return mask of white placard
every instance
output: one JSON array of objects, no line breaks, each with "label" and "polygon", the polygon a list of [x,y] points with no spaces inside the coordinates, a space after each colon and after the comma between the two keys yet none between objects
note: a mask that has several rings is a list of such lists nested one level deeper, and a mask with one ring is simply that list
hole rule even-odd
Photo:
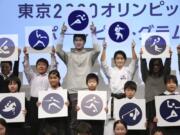
[{"label": "white placard", "polygon": [[14,123],[21,122],[25,122],[25,93],[23,92],[19,92],[21,93],[1,93],[0,100],[0,117],[4,118],[5,119],[7,123]]},{"label": "white placard", "polygon": [[116,100],[115,98],[114,103],[114,116],[116,120],[121,119],[125,121],[129,129],[141,130],[146,129],[145,126],[146,121],[145,104],[145,100],[143,99],[129,99],[125,98],[125,99]]},{"label": "white placard", "polygon": [[68,108],[66,104],[64,104],[68,102],[67,97],[67,90],[63,89],[64,90],[47,91],[40,91],[39,94],[38,103],[39,101],[40,105],[38,109],[38,118],[44,118],[61,117],[67,117],[68,115]]},{"label": "white placard", "polygon": [[141,38],[142,36],[142,52],[143,50],[142,58],[168,58],[170,57],[169,48],[170,42],[169,33],[142,33]]},{"label": "white placard", "polygon": [[17,61],[18,59],[18,35],[16,34],[9,35],[11,34],[7,35],[0,35],[0,61]]},{"label": "white placard", "polygon": [[106,103],[107,99],[107,92],[105,91],[78,91],[78,107],[80,108],[79,112],[78,110],[77,119],[82,120],[105,120],[106,118],[106,113],[105,109],[107,105]]},{"label": "white placard", "polygon": [[109,43],[118,44],[119,46],[119,44],[124,42],[127,41],[128,37],[129,37],[130,33],[129,27],[127,22],[124,22],[119,19],[115,19],[108,21],[106,24],[105,29],[105,33],[106,41]]},{"label": "white placard", "polygon": [[51,52],[52,48],[53,41],[52,32],[52,27],[50,26],[30,26],[25,28],[25,44],[27,47],[28,52],[35,53],[47,53]]},{"label": "white placard", "polygon": [[167,127],[172,126],[180,126],[180,95],[171,95],[167,96],[155,96],[156,112],[156,116],[158,120],[157,125],[158,126],[164,126],[162,127],[169,126]]},{"label": "white placard", "polygon": [[66,34],[88,34],[92,33],[90,31],[90,26],[92,23],[92,9],[90,8],[81,8],[77,7],[79,8],[67,8],[66,13],[67,13],[67,17],[65,23],[66,24],[68,28],[67,29]]}]

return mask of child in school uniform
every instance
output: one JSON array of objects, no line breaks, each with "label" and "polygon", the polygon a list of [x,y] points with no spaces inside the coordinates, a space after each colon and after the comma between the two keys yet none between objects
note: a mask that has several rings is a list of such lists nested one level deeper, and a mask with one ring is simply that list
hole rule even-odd
[{"label": "child in school uniform", "polygon": [[89,74],[91,71],[100,52],[100,48],[96,37],[96,28],[93,23],[90,27],[92,37],[93,47],[92,49],[88,51],[84,48],[86,41],[86,35],[84,34],[74,34],[73,39],[74,47],[76,47],[69,52],[64,51],[63,46],[63,42],[65,33],[67,29],[67,25],[63,24],[60,37],[56,46],[56,53],[65,64],[67,67],[67,72],[64,81],[64,88],[68,89],[70,101],[70,109],[69,125],[70,131],[69,135],[76,135],[75,129],[77,125],[76,110],[77,98],[77,94],[78,90],[82,90],[87,89],[86,82],[85,82],[87,74]]},{"label": "child in school uniform", "polygon": [[[48,70],[49,64],[47,60],[43,58],[38,59],[36,63],[36,69],[37,73],[33,71],[29,63],[29,55],[27,52],[27,48],[24,48],[24,61],[23,63],[24,67],[24,71],[27,79],[30,85],[30,106],[29,104],[30,108],[29,111],[28,109],[30,116],[31,135],[35,135],[38,134],[39,130],[40,121],[38,119],[38,109],[36,105],[36,104],[38,100],[38,92],[40,91],[47,90],[49,86],[48,75]],[[54,48],[52,48],[51,59],[51,63],[50,70],[57,69],[57,62],[55,58],[55,52]]]},{"label": "child in school uniform", "polygon": [[[92,126],[93,132],[92,130],[92,135],[103,135],[104,133],[104,122],[106,121],[102,120],[86,120],[84,121],[88,123]],[[88,87],[88,90],[91,91],[96,91],[99,81],[99,79],[97,75],[93,73],[91,73],[87,75],[86,79],[86,83]],[[79,105],[78,107],[77,105],[77,111],[81,110],[80,109]],[[103,108],[105,109],[103,110],[107,112],[107,108]]]},{"label": "child in school uniform", "polygon": [[[137,86],[135,82],[133,81],[127,81],[124,86],[124,88],[125,98],[129,100],[133,100],[136,99],[135,96],[137,88]],[[145,133],[145,131],[141,130],[128,130],[127,135],[144,135]],[[145,122],[144,125],[145,127]]]},{"label": "child in school uniform", "polygon": [[[25,135],[25,132],[24,123],[8,123],[7,125],[8,131],[8,135]],[[13,77],[9,77],[7,80],[8,85],[8,89],[10,93],[16,93],[20,91],[21,86],[21,82],[19,78],[15,76],[11,76]],[[26,110],[23,110],[24,116],[25,118],[26,116]],[[25,99],[25,107],[26,109],[26,104],[27,102]]]},{"label": "child in school uniform", "polygon": [[[61,117],[59,118],[48,118],[44,119],[43,128],[45,124],[46,127],[47,125],[54,126],[57,130],[58,135],[67,135],[67,117]],[[63,91],[63,88],[61,87],[60,80],[60,75],[58,71],[59,70],[53,70],[49,72],[48,78],[50,85],[50,87],[48,89],[49,92],[54,91]],[[69,101],[65,101],[65,105],[67,106],[69,105]],[[38,106],[42,103],[40,103],[38,102],[39,105]]]},{"label": "child in school uniform", "polygon": [[[164,80],[165,86],[166,86],[166,90],[161,94],[159,95],[162,96],[177,95],[179,95],[179,92],[177,90],[178,85],[178,81],[175,75],[168,75],[170,76],[166,76]],[[180,126],[174,126],[170,127],[159,127],[159,129],[160,129],[167,135],[179,135],[180,131]],[[158,123],[158,117],[156,117],[155,101],[154,99],[151,103],[152,107],[151,114],[152,115],[151,119],[155,124]],[[165,109],[164,111],[166,111]]]},{"label": "child in school uniform", "polygon": [[103,45],[103,49],[101,57],[101,66],[103,71],[105,75],[108,79],[110,85],[111,93],[111,97],[109,101],[109,108],[111,105],[111,108],[109,112],[111,116],[111,119],[113,119],[113,109],[114,99],[119,99],[125,97],[123,87],[124,89],[124,85],[128,80],[132,80],[137,67],[137,56],[135,50],[135,42],[133,41],[131,46],[132,50],[132,59],[130,64],[126,67],[125,64],[127,58],[125,52],[119,50],[114,53],[114,59],[115,67],[109,67],[106,62],[106,52],[107,44],[104,40]]},{"label": "child in school uniform", "polygon": [[[125,122],[121,120],[118,120],[114,122],[113,127],[114,135],[127,135],[128,130],[127,127],[126,123]],[[135,133],[134,135],[136,135]]]},{"label": "child in school uniform", "polygon": [[0,78],[0,93],[4,93],[8,92],[8,85],[7,80],[9,77],[16,76],[18,77],[19,73],[19,63],[21,51],[22,50],[18,49],[18,60],[14,62],[14,66],[12,62],[13,61],[2,61],[0,64],[1,69]]}]

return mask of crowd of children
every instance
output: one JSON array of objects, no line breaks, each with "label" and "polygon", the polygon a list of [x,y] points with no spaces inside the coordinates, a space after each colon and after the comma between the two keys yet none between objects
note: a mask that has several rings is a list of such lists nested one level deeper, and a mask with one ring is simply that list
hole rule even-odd
[{"label": "crowd of children", "polygon": [[[23,64],[24,68],[24,72],[30,87],[30,100],[25,100],[25,110],[23,110],[25,119],[25,123],[8,123],[3,119],[0,118],[0,135],[76,135],[104,135],[105,120],[77,120],[77,112],[81,109],[77,104],[77,95],[79,90],[83,90],[96,91],[99,83],[99,78],[95,73],[91,73],[94,65],[100,53],[100,49],[96,37],[96,28],[93,23],[90,28],[92,36],[92,43],[93,47],[89,52],[84,48],[86,41],[86,35],[82,34],[75,34],[73,38],[74,48],[71,52],[65,52],[63,49],[63,40],[67,28],[65,24],[63,24],[58,42],[56,48],[52,48],[51,57],[51,62],[50,67],[48,61],[43,58],[37,59],[35,72],[31,67],[29,60],[29,55],[26,47],[24,50],[24,60]],[[156,116],[155,101],[154,97],[160,95],[160,96],[177,95],[178,81],[175,75],[171,75],[171,59],[172,53],[170,49],[170,58],[166,59],[164,65],[161,58],[152,58],[149,63],[149,67],[148,68],[146,59],[142,58],[143,51],[140,52],[140,63],[142,79],[145,85],[146,115],[147,123],[145,123],[147,129],[146,131],[136,130],[128,130],[126,123],[122,120],[115,120],[111,130],[113,130],[113,135],[178,135],[180,132],[180,125],[175,127],[157,127],[158,117]],[[138,59],[135,50],[135,43],[133,40],[131,45],[132,53],[132,59],[129,65],[125,67],[125,63],[127,58],[125,52],[121,50],[116,51],[114,54],[114,67],[110,67],[106,62],[106,52],[107,44],[104,40],[102,47],[103,46],[101,57],[101,69],[107,78],[109,83],[111,96],[108,100],[107,107],[103,109],[109,115],[108,119],[113,119],[114,109],[114,100],[119,100],[123,98],[126,98],[131,101],[135,99],[135,94],[137,90],[137,84],[133,81],[132,81],[138,65]],[[68,89],[68,100],[64,102],[68,109],[68,117],[38,119],[38,108],[41,104],[38,100],[38,91],[63,91],[64,89]],[[1,62],[0,87],[0,93],[15,93],[20,92],[21,86],[21,82],[18,77],[19,73],[19,59],[13,63],[10,61],[5,61]],[[63,88],[60,83],[61,77],[58,68],[58,63],[55,56],[55,53],[63,61],[67,68],[67,72],[65,78],[65,84]],[[179,68],[180,70],[180,44],[177,48]],[[27,125],[31,128],[28,132],[25,130]],[[19,48],[19,58],[21,52]]]}]

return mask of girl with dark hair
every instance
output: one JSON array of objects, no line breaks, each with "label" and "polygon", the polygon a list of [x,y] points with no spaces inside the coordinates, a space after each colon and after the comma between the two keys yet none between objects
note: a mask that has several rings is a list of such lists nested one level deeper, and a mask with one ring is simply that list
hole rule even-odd
[{"label": "girl with dark hair", "polygon": [[141,71],[142,79],[145,84],[145,90],[146,108],[147,126],[148,130],[146,131],[149,132],[154,128],[154,124],[151,120],[153,119],[153,115],[151,111],[152,109],[151,101],[153,101],[155,96],[156,96],[162,93],[166,88],[164,82],[164,78],[168,75],[170,74],[171,70],[171,58],[172,54],[171,50],[169,51],[170,55],[170,58],[166,58],[164,66],[161,58],[154,58],[150,59],[149,65],[149,69],[148,70],[146,59],[142,59],[143,50],[142,52],[142,49],[140,53],[141,65]]},{"label": "girl with dark hair", "polygon": [[[48,118],[44,119],[44,121],[41,126],[42,126],[42,129],[48,125],[54,126],[57,130],[58,135],[66,135],[67,133],[66,134],[67,130],[67,117],[62,117],[58,118]],[[49,92],[54,91],[61,91],[65,90],[61,87],[60,80],[61,79],[60,74],[58,71],[59,70],[53,70],[49,72],[48,77],[49,82],[50,86],[48,89]],[[68,107],[69,103],[68,101],[67,101],[65,101],[65,105],[67,105]],[[38,101],[37,106],[39,106],[42,104],[39,102]]]}]

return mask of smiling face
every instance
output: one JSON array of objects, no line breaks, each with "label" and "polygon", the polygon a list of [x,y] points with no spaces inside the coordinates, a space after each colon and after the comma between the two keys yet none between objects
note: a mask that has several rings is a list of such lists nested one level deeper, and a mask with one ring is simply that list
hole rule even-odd
[{"label": "smiling face", "polygon": [[166,89],[170,92],[176,92],[174,91],[178,88],[177,87],[176,83],[172,80],[168,80],[170,81],[167,81],[166,85]]},{"label": "smiling face", "polygon": [[8,88],[11,93],[14,93],[18,91],[18,86],[17,82],[13,81],[12,81],[8,84]]},{"label": "smiling face", "polygon": [[9,63],[3,62],[1,65],[1,70],[2,74],[7,75],[10,73],[11,69],[11,65]]},{"label": "smiling face", "polygon": [[37,63],[36,68],[36,69],[39,74],[43,74],[46,73],[48,68],[46,63],[40,61],[40,62]]},{"label": "smiling face", "polygon": [[119,123],[117,124],[116,125],[116,126],[114,130],[114,134],[117,135],[126,135],[127,131],[123,124]]},{"label": "smiling face", "polygon": [[84,48],[85,42],[83,39],[84,38],[79,37],[75,37],[74,41],[74,45],[77,50],[82,50]]},{"label": "smiling face", "polygon": [[126,60],[125,59],[123,56],[124,55],[118,54],[115,58],[114,60],[116,67],[121,68],[124,66]]},{"label": "smiling face", "polygon": [[59,87],[59,83],[60,79],[56,74],[50,74],[48,78],[49,80],[49,82],[52,88],[56,88]]}]

